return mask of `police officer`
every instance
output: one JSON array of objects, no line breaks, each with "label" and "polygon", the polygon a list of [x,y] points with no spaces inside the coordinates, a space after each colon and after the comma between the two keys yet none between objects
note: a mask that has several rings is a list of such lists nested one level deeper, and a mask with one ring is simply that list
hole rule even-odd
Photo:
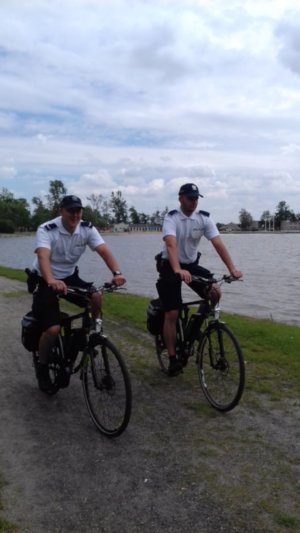
[{"label": "police officer", "polygon": [[[59,210],[60,216],[42,224],[37,230],[35,252],[37,256],[32,267],[38,272],[38,285],[33,297],[32,312],[41,324],[43,329],[39,344],[39,357],[40,363],[37,371],[40,390],[50,393],[52,386],[47,365],[50,353],[59,331],[60,314],[58,300],[56,294],[58,292],[66,294],[68,285],[87,287],[92,284],[79,279],[77,263],[87,246],[102,258],[113,275],[112,282],[117,285],[122,285],[126,281],[119,269],[119,265],[100,234],[92,224],[81,219],[83,209],[81,199],[76,196],[68,195],[62,199]],[[100,293],[93,293],[91,297],[91,306],[92,316],[95,320],[100,315],[102,298]],[[74,303],[80,304],[80,300],[75,301],[73,296]]]},{"label": "police officer", "polygon": [[[198,187],[192,183],[186,183],[179,189],[179,198],[180,208],[170,211],[165,217],[163,225],[163,237],[164,243],[158,266],[160,277],[157,283],[157,290],[165,312],[163,335],[169,358],[169,376],[175,376],[182,370],[180,362],[176,358],[175,350],[176,334],[176,323],[178,315],[178,310],[182,302],[181,291],[182,280],[186,283],[202,297],[207,296],[204,286],[192,282],[192,274],[212,279],[212,274],[206,269],[198,265],[199,254],[198,247],[202,236],[206,237],[211,242],[232,276],[239,278],[243,275],[235,266],[214,222],[208,212],[197,209],[199,196],[203,197],[199,192]],[[220,287],[216,284],[212,284],[209,294],[213,304],[217,303],[221,295]]]}]

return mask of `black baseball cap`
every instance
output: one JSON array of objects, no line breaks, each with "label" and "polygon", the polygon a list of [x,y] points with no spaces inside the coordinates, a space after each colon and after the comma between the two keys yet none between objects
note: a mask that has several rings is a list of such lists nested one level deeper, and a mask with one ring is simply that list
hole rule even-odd
[{"label": "black baseball cap", "polygon": [[203,195],[199,193],[198,187],[195,184],[191,183],[187,183],[183,185],[182,185],[179,191],[179,195],[183,195],[191,197],[203,197]]},{"label": "black baseball cap", "polygon": [[83,208],[81,200],[79,197],[72,195],[67,195],[61,200],[60,204],[60,208],[64,208],[68,209],[73,208]]}]

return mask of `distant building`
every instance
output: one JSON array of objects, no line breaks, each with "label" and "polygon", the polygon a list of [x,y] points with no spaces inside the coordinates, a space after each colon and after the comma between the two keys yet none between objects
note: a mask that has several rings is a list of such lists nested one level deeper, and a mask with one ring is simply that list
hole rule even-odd
[{"label": "distant building", "polygon": [[285,221],[281,221],[280,228],[281,231],[300,231],[300,221],[297,221],[293,222],[289,220],[283,220]]},{"label": "distant building", "polygon": [[241,229],[239,225],[234,223],[227,223],[229,224],[218,225],[220,233],[221,232],[232,232],[241,231]]},{"label": "distant building", "polygon": [[162,229],[162,225],[159,223],[149,223],[145,224],[139,223],[141,224],[129,224],[128,231],[136,231],[143,232],[141,231],[160,232]]},{"label": "distant building", "polygon": [[122,232],[129,231],[129,224],[125,223],[121,222],[123,223],[120,223],[114,224],[113,229],[113,231],[118,232]]}]

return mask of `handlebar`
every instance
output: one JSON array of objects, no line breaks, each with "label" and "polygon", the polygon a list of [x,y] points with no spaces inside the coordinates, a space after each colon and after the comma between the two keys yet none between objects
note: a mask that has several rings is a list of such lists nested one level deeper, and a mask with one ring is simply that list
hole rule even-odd
[{"label": "handlebar", "polygon": [[[109,292],[114,292],[118,290],[127,290],[123,287],[121,287],[109,282],[105,282],[102,286],[97,287],[93,285],[89,287],[85,288],[73,286],[68,286],[67,289],[67,294],[74,294],[83,296],[87,296],[87,297],[96,292],[108,293]],[[60,294],[61,297],[64,294]]]},{"label": "handlebar", "polygon": [[209,279],[201,277],[202,276],[192,276],[192,281],[200,282],[205,284],[210,285],[217,283],[221,284],[223,283],[227,283],[229,284],[235,281],[244,281],[240,278],[237,278],[231,275],[223,275],[222,277],[218,278],[213,277]]}]

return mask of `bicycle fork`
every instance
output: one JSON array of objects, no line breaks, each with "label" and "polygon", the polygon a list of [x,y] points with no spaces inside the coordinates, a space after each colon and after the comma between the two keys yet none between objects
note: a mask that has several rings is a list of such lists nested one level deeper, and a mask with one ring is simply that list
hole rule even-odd
[{"label": "bicycle fork", "polygon": [[[224,371],[226,368],[227,362],[226,364],[225,350],[224,345],[223,332],[221,328],[216,327],[209,332],[208,339],[209,354],[210,364],[213,369],[218,370]],[[215,342],[213,337],[210,333],[214,331],[218,334]]]},{"label": "bicycle fork", "polygon": [[101,390],[112,390],[114,386],[114,381],[111,373],[109,361],[106,348],[106,344],[107,338],[103,335],[97,334],[97,338],[91,343],[93,344],[97,343],[95,346],[99,347],[101,351],[101,355],[94,347],[90,348],[90,353],[89,355],[91,363],[91,368],[94,385],[96,389]]}]

